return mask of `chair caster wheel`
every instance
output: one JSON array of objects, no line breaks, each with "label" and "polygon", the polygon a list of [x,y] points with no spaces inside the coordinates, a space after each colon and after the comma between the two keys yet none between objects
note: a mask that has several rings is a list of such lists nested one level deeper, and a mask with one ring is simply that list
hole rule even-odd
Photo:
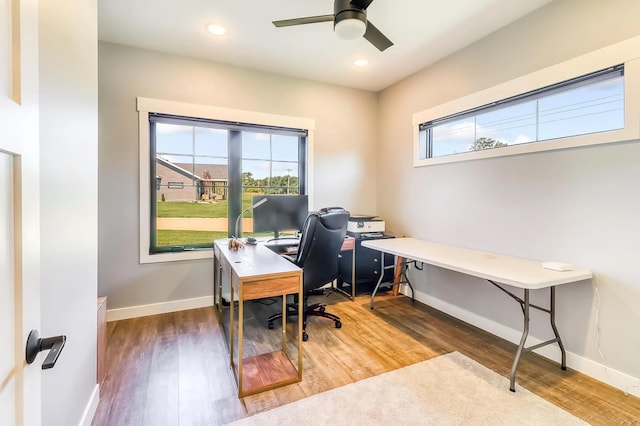
[{"label": "chair caster wheel", "polygon": [[335,324],[335,328],[336,328],[340,329],[342,326],[342,325],[341,321],[336,321]]},{"label": "chair caster wheel", "polygon": [[273,322],[269,321],[271,322],[268,322],[268,329],[273,329],[274,327],[274,326]]},{"label": "chair caster wheel", "polygon": [[302,335],[302,339],[304,342],[308,341],[309,337],[307,333],[305,332],[304,331]]}]

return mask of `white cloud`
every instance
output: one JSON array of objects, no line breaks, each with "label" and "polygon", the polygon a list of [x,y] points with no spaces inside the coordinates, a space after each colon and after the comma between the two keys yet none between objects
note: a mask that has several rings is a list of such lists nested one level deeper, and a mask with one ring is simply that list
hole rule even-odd
[{"label": "white cloud", "polygon": [[531,142],[534,140],[532,138],[526,135],[522,134],[519,134],[514,140],[510,142],[506,141],[511,145],[516,144],[521,144]]}]

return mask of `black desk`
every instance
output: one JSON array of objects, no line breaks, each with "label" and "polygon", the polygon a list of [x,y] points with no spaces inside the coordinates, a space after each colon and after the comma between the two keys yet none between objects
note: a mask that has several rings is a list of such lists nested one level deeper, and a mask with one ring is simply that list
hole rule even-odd
[{"label": "black desk", "polygon": [[[363,242],[370,240],[389,239],[394,237],[388,234],[373,236],[359,234],[355,234],[350,237],[353,241],[352,247],[350,248],[352,256],[344,254],[339,260],[339,276],[336,285],[338,289],[347,294],[353,299],[356,294],[373,291],[382,273],[383,276],[382,282],[393,286],[394,274],[393,270],[382,270],[380,266],[380,253],[363,245]],[[393,255],[387,254],[385,260],[385,264],[393,264]]]}]

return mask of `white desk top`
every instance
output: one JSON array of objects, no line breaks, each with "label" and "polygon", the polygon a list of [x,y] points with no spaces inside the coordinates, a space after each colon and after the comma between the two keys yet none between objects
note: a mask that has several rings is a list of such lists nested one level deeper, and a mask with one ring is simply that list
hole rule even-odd
[{"label": "white desk top", "polygon": [[368,240],[362,241],[362,246],[433,265],[474,276],[525,289],[539,289],[557,285],[590,279],[592,275],[591,271],[581,268],[577,268],[567,271],[557,271],[542,268],[542,262],[496,254],[431,242],[414,238],[392,238],[388,239]]},{"label": "white desk top", "polygon": [[239,278],[258,278],[270,275],[301,271],[301,268],[284,258],[262,244],[248,245],[235,251],[228,249],[228,239],[219,239],[214,242],[224,257],[228,260],[231,267]]}]

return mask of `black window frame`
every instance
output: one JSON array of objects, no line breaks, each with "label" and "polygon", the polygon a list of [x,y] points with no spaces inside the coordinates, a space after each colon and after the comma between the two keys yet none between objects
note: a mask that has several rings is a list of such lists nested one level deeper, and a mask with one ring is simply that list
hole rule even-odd
[{"label": "black window frame", "polygon": [[156,171],[156,123],[204,127],[227,130],[228,134],[227,146],[228,150],[228,227],[227,232],[229,237],[233,236],[235,219],[242,211],[242,193],[243,189],[242,180],[242,132],[259,132],[274,135],[298,136],[298,192],[302,195],[308,195],[307,174],[308,150],[308,129],[303,129],[273,126],[184,116],[162,113],[149,112],[148,116],[149,134],[149,186],[150,190],[149,255],[155,254],[209,249],[213,248],[213,240],[209,243],[198,243],[175,246],[160,246],[156,244],[157,221],[158,181]]}]

